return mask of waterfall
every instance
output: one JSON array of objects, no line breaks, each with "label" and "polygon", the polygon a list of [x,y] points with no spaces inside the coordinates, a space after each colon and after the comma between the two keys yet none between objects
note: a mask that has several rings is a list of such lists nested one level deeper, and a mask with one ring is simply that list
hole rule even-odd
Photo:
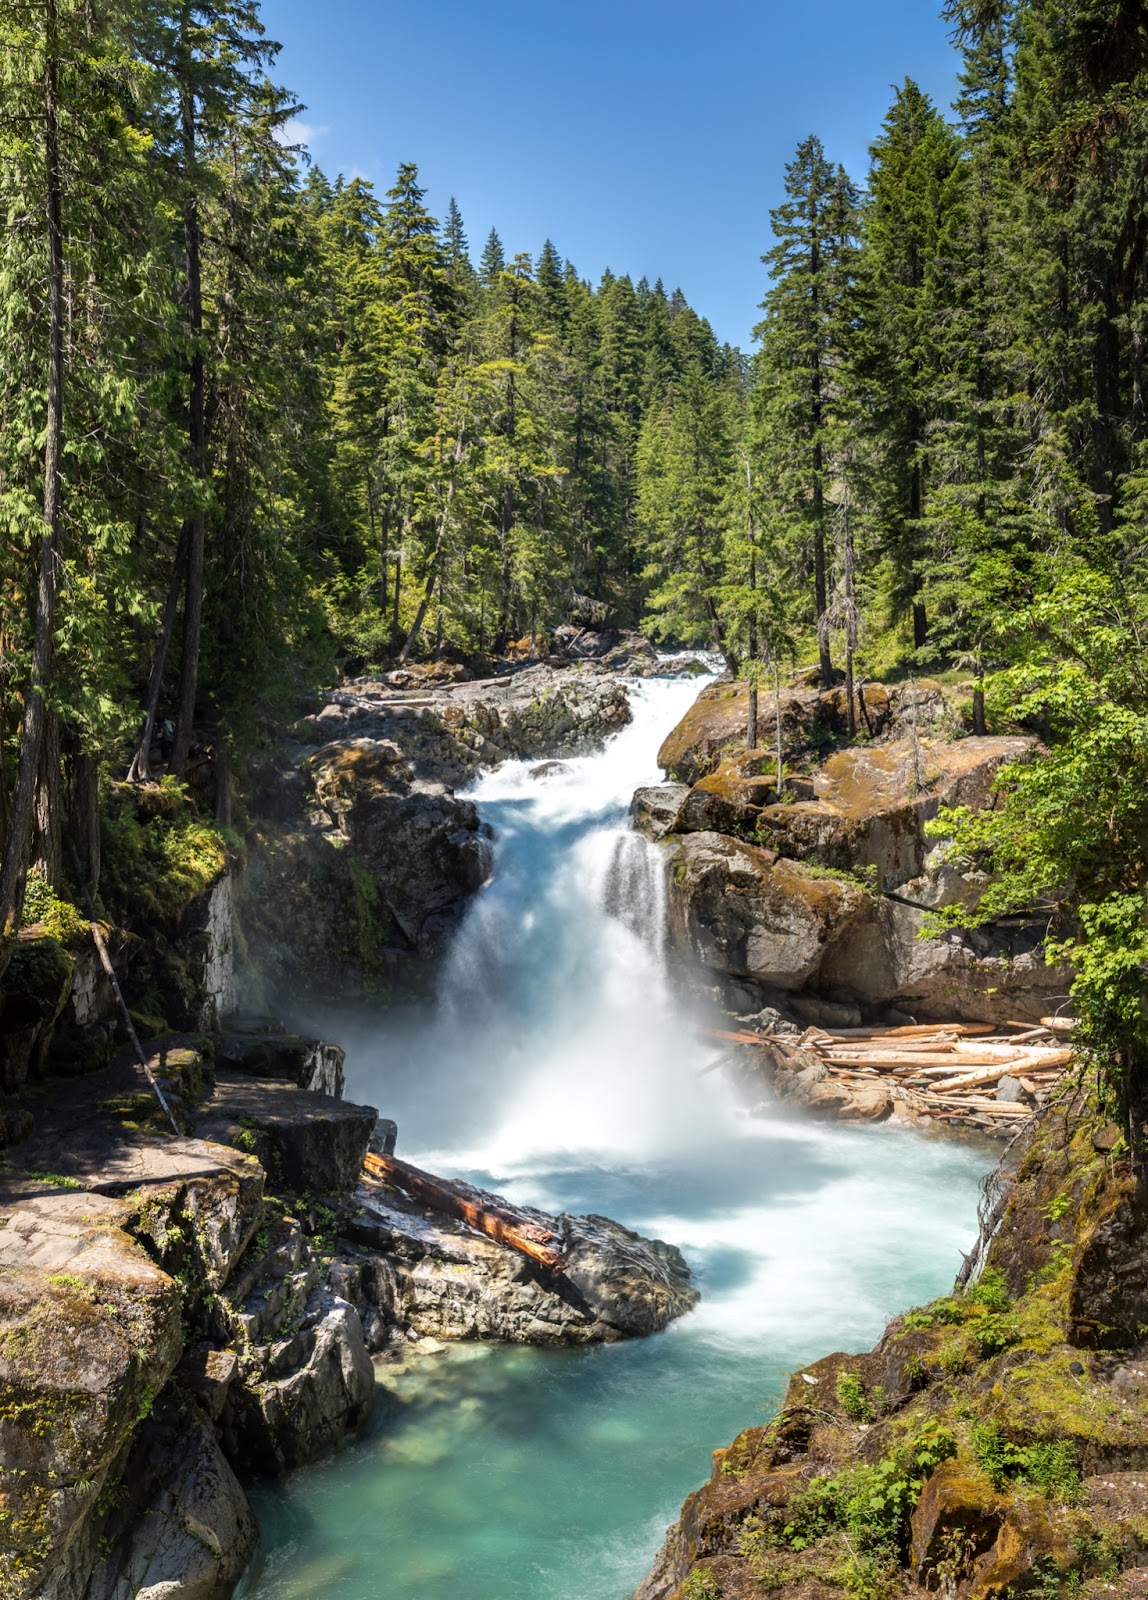
[{"label": "waterfall", "polygon": [[631,831],[619,835],[614,841],[613,850],[602,887],[602,905],[607,914],[618,919],[652,951],[659,952],[664,948],[666,925],[665,873],[663,860],[656,847],[642,835]]},{"label": "waterfall", "polygon": [[698,1071],[713,1052],[700,1040],[686,999],[674,993],[665,969],[665,885],[661,852],[629,826],[629,806],[635,788],[660,780],[658,745],[698,694],[698,682],[654,679],[630,686],[633,720],[598,753],[546,765],[515,760],[485,775],[468,791],[495,833],[493,876],[474,900],[446,961],[433,1014],[402,1040],[379,1040],[379,1076],[362,1091],[399,1122],[402,1147],[448,1166],[508,1171],[563,1151],[644,1161],[655,1150],[676,1149],[727,1122],[733,1111],[714,1080],[699,1085]]}]

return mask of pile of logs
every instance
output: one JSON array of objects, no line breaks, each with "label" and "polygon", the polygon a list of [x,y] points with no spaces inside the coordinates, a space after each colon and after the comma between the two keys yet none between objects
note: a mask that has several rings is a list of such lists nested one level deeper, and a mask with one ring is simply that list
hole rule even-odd
[{"label": "pile of logs", "polygon": [[801,1034],[706,1031],[724,1042],[768,1048],[776,1062],[799,1073],[821,1062],[827,1080],[855,1090],[870,1089],[881,1083],[905,1112],[927,1119],[962,1122],[983,1127],[1024,1122],[1073,1063],[1074,1049],[1065,1041],[1074,1024],[1070,1019],[1048,1017],[1038,1025],[959,1023],[829,1029],[811,1027]]}]

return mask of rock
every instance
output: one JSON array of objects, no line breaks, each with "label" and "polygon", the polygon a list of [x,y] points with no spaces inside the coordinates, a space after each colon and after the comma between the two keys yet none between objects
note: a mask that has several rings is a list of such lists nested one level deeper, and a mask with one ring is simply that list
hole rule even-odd
[{"label": "rock", "polygon": [[292,1006],[327,999],[335,983],[341,994],[368,997],[393,988],[425,989],[475,893],[490,875],[491,836],[471,802],[455,795],[452,787],[469,782],[481,768],[513,758],[536,760],[585,753],[631,720],[625,688],[614,674],[594,663],[527,666],[496,680],[424,685],[412,693],[377,679],[363,679],[330,692],[324,706],[298,724],[297,784],[287,816],[277,769],[252,787],[264,815],[257,817],[249,864],[239,883],[239,917],[259,961],[244,968],[244,1003],[259,1009],[289,999]]},{"label": "rock", "polygon": [[831,1029],[857,1027],[861,1022],[861,1011],[856,1005],[831,1001],[809,993],[793,995],[788,1003],[795,1015],[808,1023]]},{"label": "rock", "polygon": [[1031,1097],[1018,1079],[1010,1075],[1006,1075],[999,1080],[997,1086],[997,1099],[1005,1103],[1017,1104],[1030,1103]]},{"label": "rock", "polygon": [[112,1527],[102,1537],[111,1543],[116,1528],[128,1523],[125,1531],[99,1563],[84,1593],[84,1600],[215,1600],[233,1590],[256,1547],[259,1532],[246,1496],[208,1426],[193,1415],[178,1415],[163,1423],[146,1425],[129,1459],[123,1481],[130,1487],[131,1505],[118,1507]]},{"label": "rock", "polygon": [[132,1208],[126,1201],[6,1178],[0,1198],[0,1457],[0,1494],[5,1514],[0,1524],[0,1559],[6,1596],[67,1595],[68,1574],[77,1564],[87,1572],[95,1559],[93,1525],[101,1492],[114,1477],[140,1416],[173,1372],[183,1343],[178,1288],[129,1235],[125,1226]]},{"label": "rock", "polygon": [[[694,704],[662,744],[657,763],[675,780],[694,784],[718,768],[724,757],[744,750],[748,723],[748,687],[721,680],[703,688]],[[782,690],[783,740],[788,748],[807,742],[817,718],[817,696],[813,691]],[[759,695],[759,727],[773,729],[774,703],[772,694]],[[762,752],[763,761],[770,753]]]},{"label": "rock", "polygon": [[280,1473],[323,1455],[367,1419],[374,1404],[375,1376],[357,1309],[338,1298],[318,1290],[306,1301],[297,1331],[263,1351],[257,1347],[247,1359],[244,1380],[231,1391],[223,1420],[224,1436],[233,1459],[253,1471]]},{"label": "rock", "polygon": [[833,753],[813,774],[813,799],[804,803],[766,806],[760,813],[758,828],[773,849],[796,860],[812,859],[832,868],[866,875],[882,890],[902,888],[925,872],[930,846],[924,835],[924,823],[934,817],[942,805],[981,808],[991,796],[993,779],[1003,763],[1024,758],[1034,747],[1034,740],[1017,738],[969,738],[951,742],[902,740],[880,745],[853,747]]},{"label": "rock", "polygon": [[250,1032],[226,1031],[217,1042],[215,1057],[220,1066],[257,1077],[283,1077],[310,1091],[337,1098],[343,1095],[345,1052],[337,1046],[298,1035],[260,1029]]},{"label": "rock", "polygon": [[219,1072],[214,1093],[197,1122],[199,1136],[242,1149],[252,1149],[285,1186],[299,1193],[331,1194],[351,1191],[358,1182],[362,1164],[377,1117],[374,1108],[307,1091],[290,1082],[277,1079],[253,1079],[240,1072]]},{"label": "rock", "polygon": [[953,1459],[941,1463],[930,1476],[911,1519],[911,1561],[920,1580],[924,1581],[944,1558],[952,1561],[954,1552],[960,1551],[961,1569],[951,1575],[955,1578],[966,1576],[973,1560],[994,1545],[1000,1526],[1003,1501],[982,1472],[973,1471]]},{"label": "rock", "polygon": [[[369,1184],[355,1197],[362,1208],[344,1224],[344,1257],[360,1269],[363,1300],[377,1310],[379,1338],[394,1326],[441,1339],[483,1338],[544,1345],[583,1344],[658,1331],[697,1302],[685,1261],[674,1247],[646,1239],[603,1217],[548,1216],[525,1207],[524,1215],[557,1236],[570,1261],[566,1273],[554,1278],[528,1258],[446,1215],[418,1206],[398,1190]],[[488,1203],[498,1199],[466,1185],[456,1185]]]},{"label": "rock", "polygon": [[649,838],[658,841],[675,830],[681,808],[690,791],[686,784],[669,783],[639,788],[635,791],[631,804],[630,813],[633,826]]},{"label": "rock", "polygon": [[1073,1551],[1065,1532],[1053,1524],[1046,1501],[1034,1498],[1014,1501],[1005,1514],[995,1543],[974,1565],[969,1600],[1008,1600],[1020,1591],[1019,1586],[1039,1562],[1054,1573],[1068,1574],[1074,1564]]},{"label": "rock", "polygon": [[563,1214],[556,1219],[556,1229],[568,1264],[563,1278],[599,1322],[628,1335],[644,1335],[658,1331],[695,1304],[699,1296],[690,1283],[690,1271],[679,1249],[662,1241],[648,1239],[601,1215],[577,1216]]},{"label": "rock", "polygon": [[[764,807],[776,801],[776,789],[773,782],[762,774],[763,758],[756,753],[745,752],[738,756],[724,758],[716,769],[693,785],[680,811],[677,828],[681,832],[725,832],[743,835],[757,830]],[[771,759],[768,765],[772,771],[773,763]]]},{"label": "rock", "polygon": [[566,762],[555,760],[542,763],[531,769],[529,775],[532,779],[539,780],[564,774],[570,770]]},{"label": "rock", "polygon": [[835,878],[813,874],[795,862],[779,861],[761,849],[710,832],[684,835],[673,845],[670,857],[669,920],[675,942],[710,968],[783,990],[798,990],[817,977],[829,952],[855,922],[867,915],[868,898],[860,888]]}]

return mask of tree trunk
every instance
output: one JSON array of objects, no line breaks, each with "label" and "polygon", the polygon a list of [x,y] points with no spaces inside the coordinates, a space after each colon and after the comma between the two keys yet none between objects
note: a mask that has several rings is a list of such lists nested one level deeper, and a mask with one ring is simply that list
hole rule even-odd
[{"label": "tree trunk", "polygon": [[35,623],[31,669],[24,697],[24,713],[15,789],[0,875],[0,930],[7,940],[20,926],[32,836],[37,782],[45,724],[48,713],[47,696],[52,673],[57,574],[62,516],[62,467],[64,364],[64,260],[58,116],[58,0],[46,0],[44,96],[45,202],[48,250],[48,374],[44,461],[43,522],[38,561]]},{"label": "tree trunk", "polygon": [[756,682],[752,682],[749,689],[748,704],[746,746],[747,750],[757,750],[758,734],[759,694]]},{"label": "tree trunk", "polygon": [[150,777],[150,747],[154,732],[167,657],[175,626],[180,593],[184,580],[189,540],[189,525],[185,523],[181,529],[153,656],[145,707],[145,720],[139,746],[127,774],[127,782],[148,781]]},{"label": "tree trunk", "polygon": [[450,510],[454,494],[458,467],[463,459],[464,433],[460,430],[453,455],[452,466],[440,518],[436,541],[429,564],[422,597],[411,629],[399,655],[400,664],[405,664],[414,648],[425,619],[433,593],[448,529]]},{"label": "tree trunk", "polygon": [[775,705],[775,744],[776,766],[776,790],[778,803],[782,798],[784,771],[782,718],[780,692],[780,675],[778,663],[775,658],[773,665],[773,670]]},{"label": "tree trunk", "polygon": [[[195,184],[196,142],[195,92],[186,77],[180,92],[184,171],[187,194],[185,206],[185,241],[189,330],[192,343],[189,392],[189,452],[192,471],[201,497],[206,487],[205,367],[202,345],[203,321],[199,210]],[[206,515],[201,501],[190,518],[189,527],[183,636],[176,735],[170,770],[181,777],[186,769],[195,712],[203,612]],[[184,63],[185,74],[190,64]]]},{"label": "tree trunk", "polygon": [[972,714],[974,735],[984,736],[986,732],[985,707],[985,698],[983,686],[978,685],[974,687],[973,694]]},{"label": "tree trunk", "polygon": [[59,718],[55,709],[50,705],[45,712],[35,793],[32,860],[42,879],[54,888],[60,888],[63,879],[62,814],[65,808],[64,788],[62,778],[61,741]]}]

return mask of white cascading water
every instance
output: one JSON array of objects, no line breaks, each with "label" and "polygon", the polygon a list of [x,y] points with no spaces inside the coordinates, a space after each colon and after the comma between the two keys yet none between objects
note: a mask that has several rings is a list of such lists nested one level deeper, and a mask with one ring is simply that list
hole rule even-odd
[{"label": "white cascading water", "polygon": [[347,1048],[348,1094],[398,1119],[400,1155],[552,1211],[599,1212],[681,1246],[703,1290],[700,1306],[657,1337],[566,1352],[477,1345],[440,1347],[382,1372],[387,1393],[371,1433],[330,1462],[254,1492],[265,1544],[242,1594],[252,1600],[622,1600],[649,1566],[666,1525],[709,1468],[709,1452],[776,1406],[792,1369],[830,1350],[867,1347],[890,1314],[947,1289],[972,1231],[983,1152],[889,1128],[857,1129],[743,1112],[718,1071],[698,1076],[718,1052],[697,1033],[698,1015],[665,969],[662,854],[626,827],[632,790],[659,779],[657,747],[697,694],[697,683],[649,679],[632,686],[633,722],[598,755],[568,760],[533,777],[534,763],[510,763],[482,778],[470,792],[496,833],[495,869],[458,934],[434,1007],[402,1022],[392,1013],[353,1029],[345,1015],[326,1024]]},{"label": "white cascading water", "polygon": [[656,679],[630,686],[633,721],[599,754],[556,762],[510,762],[483,777],[468,791],[496,832],[495,875],[476,899],[446,962],[434,1017],[402,1042],[382,1042],[381,1077],[369,1086],[400,1126],[400,1149],[448,1166],[519,1175],[552,1158],[650,1161],[727,1128],[733,1110],[719,1083],[700,1084],[697,1071],[714,1052],[698,1038],[688,1005],[671,990],[664,959],[665,875],[661,850],[628,827],[628,808],[635,788],[662,780],[655,758],[661,740],[699,692],[697,681]]}]

